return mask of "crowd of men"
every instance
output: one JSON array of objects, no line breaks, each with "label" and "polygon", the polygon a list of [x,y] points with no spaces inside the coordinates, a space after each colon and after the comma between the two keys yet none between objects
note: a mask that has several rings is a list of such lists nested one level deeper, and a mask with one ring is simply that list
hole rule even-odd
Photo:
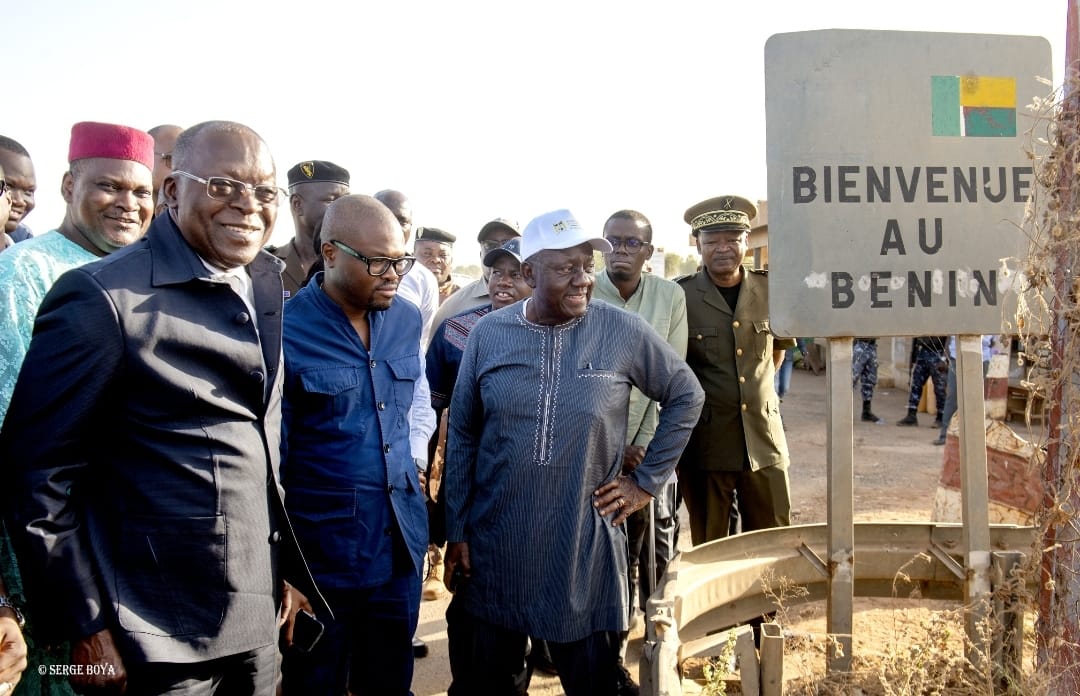
[{"label": "crowd of men", "polygon": [[[4,462],[0,548],[0,696],[12,693],[243,694],[410,694],[414,661],[425,649],[415,636],[421,599],[454,592],[447,611],[451,694],[523,694],[542,656],[569,696],[637,693],[622,660],[634,605],[641,607],[677,549],[679,498],[685,499],[695,545],[728,535],[735,510],[743,531],[789,524],[788,454],[773,376],[791,342],[770,334],[767,276],[744,266],[754,204],[726,195],[691,206],[684,217],[701,253],[701,269],[674,282],[644,271],[653,250],[651,221],[635,210],[617,210],[599,233],[588,230],[567,209],[538,214],[524,228],[496,216],[478,231],[483,274],[472,282],[452,274],[454,234],[432,226],[412,227],[412,204],[399,190],[354,193],[346,168],[325,160],[301,161],[287,171],[288,191],[280,189],[269,145],[239,122],[213,121],[148,130],[87,121],[73,125],[61,189],[67,213],[53,230],[35,235],[26,225],[36,187],[32,160],[16,141],[0,136],[0,212],[5,250],[0,257],[0,459]],[[281,247],[266,246],[287,201],[296,235]]]}]

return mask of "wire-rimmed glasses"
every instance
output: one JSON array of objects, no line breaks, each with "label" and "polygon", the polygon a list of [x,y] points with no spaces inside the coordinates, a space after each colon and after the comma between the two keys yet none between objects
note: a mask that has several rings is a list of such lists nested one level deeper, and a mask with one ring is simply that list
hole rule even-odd
[{"label": "wire-rimmed glasses", "polygon": [[280,187],[269,185],[254,185],[226,177],[216,176],[204,178],[182,170],[173,170],[172,174],[181,175],[205,185],[207,194],[210,198],[223,201],[232,202],[244,197],[251,191],[258,202],[267,205],[277,205],[285,192]]}]

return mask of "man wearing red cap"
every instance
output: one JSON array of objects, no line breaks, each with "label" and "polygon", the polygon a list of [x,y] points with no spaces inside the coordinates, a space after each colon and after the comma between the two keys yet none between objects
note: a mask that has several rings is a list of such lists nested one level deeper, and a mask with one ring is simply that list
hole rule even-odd
[{"label": "man wearing red cap", "polygon": [[[84,122],[73,125],[69,150],[70,169],[63,176],[61,188],[67,207],[65,216],[58,229],[22,242],[0,255],[0,358],[0,421],[5,417],[23,360],[30,343],[35,315],[44,296],[61,274],[125,246],[141,237],[146,230],[152,214],[151,171],[153,164],[153,140],[148,134],[130,127],[101,123]],[[5,532],[0,538],[0,568],[13,602],[23,606],[25,598],[22,582],[8,538]],[[34,647],[29,657],[31,667],[23,676],[27,692],[38,692],[38,680],[56,682],[56,677],[40,677],[33,664],[43,665],[52,660],[40,647]]]},{"label": "man wearing red cap", "polygon": [[101,123],[84,122],[73,125],[69,149],[69,169],[63,176],[61,188],[67,206],[64,220],[57,229],[29,240],[0,256],[0,334],[6,337],[0,344],[0,422],[4,417],[25,352],[29,345],[34,317],[45,294],[63,272],[106,255],[135,241],[145,233],[153,212],[151,172],[154,160],[152,138],[144,132],[130,127]]},{"label": "man wearing red cap", "polygon": [[[323,617],[330,617],[305,567],[283,507],[278,480],[280,451],[282,263],[262,250],[273,228],[282,194],[268,147],[250,128],[233,122],[206,122],[183,131],[173,151],[174,170],[163,181],[169,212],[155,218],[146,237],[119,252],[63,274],[44,298],[0,438],[0,461],[5,462],[4,507],[39,625],[51,637],[71,640],[70,666],[94,665],[70,679],[82,687],[126,689],[128,694],[271,694],[277,677],[279,610],[286,616],[295,596],[282,577],[298,583]],[[101,251],[123,237],[78,230]],[[148,165],[140,183],[149,216],[151,182]],[[127,185],[97,177],[96,187],[109,190]]]}]

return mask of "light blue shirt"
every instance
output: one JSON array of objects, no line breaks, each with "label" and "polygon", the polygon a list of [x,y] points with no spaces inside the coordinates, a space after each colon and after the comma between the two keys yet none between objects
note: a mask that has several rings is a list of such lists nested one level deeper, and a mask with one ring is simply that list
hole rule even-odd
[{"label": "light blue shirt", "polygon": [[68,239],[58,231],[54,230],[15,245],[0,255],[0,424],[5,418],[21,366],[29,346],[38,309],[47,292],[64,272],[93,261],[99,258]]}]

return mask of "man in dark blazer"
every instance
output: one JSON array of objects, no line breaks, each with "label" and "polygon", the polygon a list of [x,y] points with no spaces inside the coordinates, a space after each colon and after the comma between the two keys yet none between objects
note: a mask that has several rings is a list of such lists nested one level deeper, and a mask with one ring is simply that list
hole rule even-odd
[{"label": "man in dark blazer", "polygon": [[63,275],[45,298],[0,440],[0,458],[11,478],[6,506],[34,608],[47,613],[46,627],[72,638],[72,665],[95,665],[94,675],[79,679],[85,686],[127,686],[127,693],[271,694],[275,685],[279,620],[297,597],[281,577],[289,577],[325,617],[330,614],[310,579],[283,509],[278,482],[281,372],[281,262],[261,250],[272,231],[281,198],[269,149],[255,132],[235,122],[207,122],[186,130],[176,143],[172,172],[163,183],[169,214],[156,217],[146,237],[123,250]]}]

